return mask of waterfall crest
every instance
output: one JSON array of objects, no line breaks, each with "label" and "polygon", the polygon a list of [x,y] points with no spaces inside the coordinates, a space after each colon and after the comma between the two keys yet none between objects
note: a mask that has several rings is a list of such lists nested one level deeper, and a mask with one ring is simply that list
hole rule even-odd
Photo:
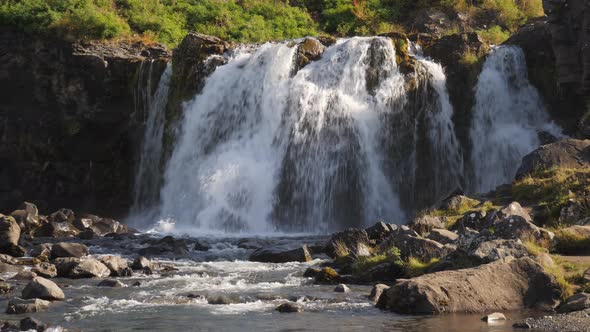
[{"label": "waterfall crest", "polygon": [[522,158],[540,145],[539,132],[545,132],[557,137],[562,137],[561,130],[554,124],[550,120],[538,91],[529,83],[525,58],[521,49],[513,46],[501,46],[494,49],[487,59],[478,80],[475,92],[475,105],[470,136],[472,144],[472,162],[474,177],[470,187],[471,191],[482,193],[490,191],[502,184],[511,182],[514,178]]}]

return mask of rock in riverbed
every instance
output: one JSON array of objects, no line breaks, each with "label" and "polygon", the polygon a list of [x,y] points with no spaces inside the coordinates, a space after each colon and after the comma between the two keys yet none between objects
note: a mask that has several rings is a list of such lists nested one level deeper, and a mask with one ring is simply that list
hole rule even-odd
[{"label": "rock in riverbed", "polygon": [[43,311],[49,307],[50,303],[49,301],[38,299],[23,299],[15,297],[9,300],[6,312],[8,314],[16,314],[33,313]]},{"label": "rock in riverbed", "polygon": [[276,311],[283,313],[299,313],[304,311],[303,307],[300,305],[296,303],[292,302],[288,302],[282,304],[276,308]]},{"label": "rock in riverbed", "polygon": [[51,259],[60,258],[71,257],[80,258],[89,254],[89,248],[83,244],[77,243],[65,243],[61,242],[63,243],[58,243],[53,246],[51,250]]},{"label": "rock in riverbed", "polygon": [[274,245],[268,246],[259,249],[253,252],[248,260],[257,262],[272,263],[301,262],[306,262],[311,261],[311,256],[307,245],[291,244],[278,244]]},{"label": "rock in riverbed", "polygon": [[400,314],[424,314],[461,312],[472,313],[499,310],[516,310],[528,307],[554,307],[558,301],[560,294],[559,286],[553,277],[545,272],[542,267],[529,258],[514,259],[510,258],[474,268],[452,271],[443,271],[400,282],[383,293],[382,297],[386,295],[384,306],[388,309]]},{"label": "rock in riverbed", "polygon": [[59,286],[53,282],[49,280],[45,279],[41,277],[36,277],[26,285],[22,292],[22,299],[30,299],[37,298],[50,301],[60,301],[65,299],[65,295]]}]

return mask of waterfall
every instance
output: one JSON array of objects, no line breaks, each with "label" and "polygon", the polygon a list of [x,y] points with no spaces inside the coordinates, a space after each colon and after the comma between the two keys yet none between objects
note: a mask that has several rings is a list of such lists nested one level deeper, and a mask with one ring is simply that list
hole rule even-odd
[{"label": "waterfall", "polygon": [[[134,185],[134,200],[132,210],[132,215],[141,214],[145,215],[158,202],[162,171],[161,167],[163,146],[163,136],[165,121],[165,111],[168,99],[169,86],[172,74],[172,67],[169,63],[159,80],[158,86],[152,97],[151,90],[151,77],[148,81],[148,85],[143,97],[147,110],[147,118],[145,122],[145,131],[140,152],[140,157],[136,173]],[[151,76],[151,69],[148,75]]]},{"label": "waterfall", "polygon": [[415,207],[412,196],[425,179],[433,179],[424,196],[431,204],[458,188],[462,174],[462,157],[451,120],[452,112],[445,85],[446,79],[440,66],[426,59],[416,61],[416,73],[403,75],[398,67],[392,41],[384,37],[341,39],[326,49],[320,59],[310,63],[293,75],[296,53],[293,43],[268,43],[255,47],[239,47],[230,54],[226,64],[217,68],[206,80],[202,91],[185,105],[178,139],[164,173],[160,208],[161,218],[175,220],[177,231],[212,232],[216,231],[261,233],[279,231],[324,233],[352,226],[366,226],[380,220],[403,224]]},{"label": "waterfall", "polygon": [[539,133],[544,131],[556,137],[562,137],[560,129],[550,121],[549,116],[544,107],[543,101],[538,92],[528,81],[526,64],[524,54],[520,48],[512,46],[502,46],[494,49],[488,57],[479,78],[475,91],[475,100],[474,115],[470,132],[473,149],[472,154],[472,162],[474,177],[470,187],[473,192],[487,192],[502,184],[508,183],[513,180],[522,158],[540,145]]}]

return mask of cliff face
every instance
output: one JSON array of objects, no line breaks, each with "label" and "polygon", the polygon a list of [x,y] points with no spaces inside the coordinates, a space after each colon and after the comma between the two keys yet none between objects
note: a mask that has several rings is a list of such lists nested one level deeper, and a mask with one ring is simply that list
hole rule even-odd
[{"label": "cliff face", "polygon": [[140,75],[144,61],[148,58],[153,59],[153,77],[159,78],[168,57],[165,49],[125,43],[74,43],[45,37],[38,38],[3,27],[0,32],[0,144],[0,210],[9,211],[17,207],[25,198],[34,202],[43,210],[71,206],[83,210],[94,210],[116,215],[124,213],[130,204],[136,145],[141,136],[142,121],[145,117],[141,107],[136,107],[137,87],[143,85],[137,80],[147,80],[146,75]]}]

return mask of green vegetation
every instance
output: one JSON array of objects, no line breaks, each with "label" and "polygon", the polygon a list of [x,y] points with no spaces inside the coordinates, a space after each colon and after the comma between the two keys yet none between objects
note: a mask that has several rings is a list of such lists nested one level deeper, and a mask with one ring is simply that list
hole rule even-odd
[{"label": "green vegetation", "polygon": [[[145,41],[157,41],[173,46],[190,30],[240,42],[256,42],[300,37],[308,35],[316,35],[321,32],[340,36],[376,34],[395,31],[410,32],[403,26],[412,22],[417,13],[425,9],[438,9],[453,17],[455,13],[460,13],[470,21],[480,21],[491,28],[479,32],[489,41],[499,42],[529,19],[543,15],[541,0],[484,0],[475,5],[469,0],[295,0],[287,1],[265,0],[43,0],[4,0],[0,5],[0,21],[27,31],[56,33],[73,38],[98,39],[127,38],[140,38]],[[447,33],[457,33],[471,28],[454,23]]]},{"label": "green vegetation", "polygon": [[555,230],[556,237],[556,241],[554,249],[557,252],[564,254],[578,255],[583,254],[590,254],[590,237],[585,236],[567,228]]},{"label": "green vegetation", "polygon": [[548,253],[549,251],[546,247],[541,245],[538,242],[530,240],[523,243],[526,248],[530,256],[536,257],[543,253]]},{"label": "green vegetation", "polygon": [[383,254],[370,256],[366,257],[364,256],[357,259],[353,265],[353,273],[358,274],[367,271],[378,265],[385,263],[389,263],[397,265],[402,269],[406,264],[402,261],[399,248],[393,247]]},{"label": "green vegetation", "polygon": [[469,198],[465,197],[457,207],[448,209],[426,210],[421,213],[421,215],[428,215],[438,217],[444,217],[445,227],[450,228],[461,218],[468,212],[475,211],[482,211],[487,212],[499,209],[500,207],[495,205],[490,201],[486,201],[482,203],[474,199]]},{"label": "green vegetation", "polygon": [[489,43],[496,45],[502,44],[505,41],[510,37],[510,32],[502,29],[500,26],[494,26],[486,30],[478,30],[478,34],[482,37],[481,38]]},{"label": "green vegetation", "polygon": [[439,262],[440,260],[436,258],[431,259],[429,262],[423,262],[415,258],[409,258],[406,270],[407,276],[411,278],[420,276],[427,273],[431,267]]},{"label": "green vegetation", "polygon": [[584,196],[584,193],[590,191],[590,169],[586,168],[575,169],[561,168],[554,168],[546,170],[539,170],[528,176],[514,183],[512,187],[512,194],[516,200],[526,203],[533,203],[545,208],[549,213],[549,219],[548,224],[552,226],[558,226],[559,222],[558,219],[561,208],[569,199],[574,199],[580,196]]}]

